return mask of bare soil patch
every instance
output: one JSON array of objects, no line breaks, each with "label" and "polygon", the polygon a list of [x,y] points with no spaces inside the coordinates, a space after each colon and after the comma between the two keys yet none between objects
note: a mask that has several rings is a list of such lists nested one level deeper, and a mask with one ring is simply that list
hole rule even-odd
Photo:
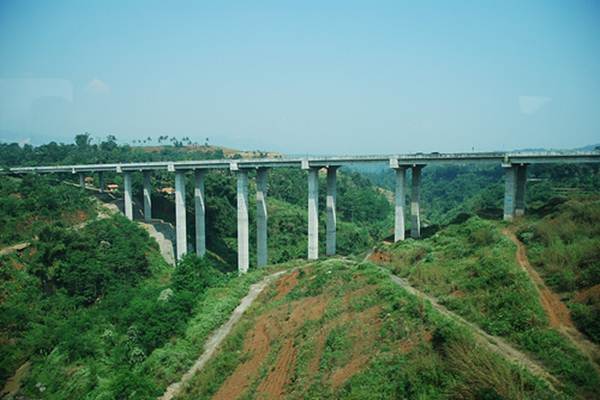
[{"label": "bare soil patch", "polygon": [[391,254],[380,250],[376,250],[371,253],[371,254],[368,259],[371,261],[378,263],[380,262],[387,263],[391,262]]},{"label": "bare soil patch", "polygon": [[586,303],[600,303],[600,284],[598,284],[580,291],[575,295],[574,300],[579,303],[585,304]]},{"label": "bare soil patch", "polygon": [[273,300],[279,300],[287,295],[298,283],[298,271],[294,271],[294,272],[279,279],[276,283],[275,289],[277,293]]},{"label": "bare soil patch", "polygon": [[373,347],[379,335],[382,321],[379,317],[381,310],[380,306],[375,306],[355,314],[349,313],[350,318],[355,322],[351,326],[350,337],[352,344],[350,360],[344,366],[333,371],[329,379],[333,388],[338,388],[349,379],[357,373],[361,371],[371,358],[373,354]]},{"label": "bare soil patch", "polygon": [[518,239],[513,232],[505,228],[502,232],[517,246],[516,258],[518,263],[529,276],[533,282],[539,293],[540,297],[540,301],[549,320],[550,326],[556,328],[564,326],[575,329],[574,325],[571,319],[569,311],[565,304],[561,302],[560,298],[548,288],[543,280],[536,270],[531,265],[528,260],[525,247]]},{"label": "bare soil patch", "polygon": [[432,332],[424,330],[410,336],[404,340],[400,341],[399,346],[401,353],[407,353],[409,352],[418,345],[423,342],[431,342],[432,338]]},{"label": "bare soil patch", "polygon": [[238,366],[231,376],[226,380],[219,390],[213,397],[213,399],[229,400],[237,398],[246,391],[252,381],[257,375],[263,362],[267,357],[270,347],[271,338],[276,337],[279,333],[279,328],[274,322],[271,314],[266,314],[258,319],[254,327],[246,336],[244,343],[244,352],[251,354],[250,358]]},{"label": "bare soil patch", "polygon": [[[569,310],[556,293],[552,292],[546,285],[543,279],[531,265],[528,259],[525,246],[510,229],[505,229],[501,232],[508,237],[517,247],[516,259],[518,263],[525,271],[533,282],[540,296],[540,301],[545,312],[548,317],[550,326],[560,331],[583,353],[587,356],[596,370],[600,373],[600,368],[598,362],[600,359],[600,350],[597,345],[586,339],[583,335],[575,326],[571,318]],[[600,290],[592,288],[588,295],[599,294]],[[586,297],[586,294],[579,293],[578,295]]]},{"label": "bare soil patch", "polygon": [[287,338],[278,355],[277,359],[273,368],[257,388],[257,393],[259,398],[272,399],[278,399],[283,395],[285,386],[289,383],[295,362],[296,352],[292,338]]},{"label": "bare soil patch", "polygon": [[258,317],[253,328],[246,334],[243,353],[251,355],[246,361],[239,365],[223,384],[212,399],[229,400],[242,396],[256,379],[271,350],[273,342],[282,339],[283,343],[276,357],[275,363],[267,375],[260,383],[257,390],[267,398],[279,398],[284,392],[295,365],[296,351],[293,339],[299,328],[308,320],[319,320],[323,315],[329,299],[323,295],[299,299],[289,304],[284,304]]}]

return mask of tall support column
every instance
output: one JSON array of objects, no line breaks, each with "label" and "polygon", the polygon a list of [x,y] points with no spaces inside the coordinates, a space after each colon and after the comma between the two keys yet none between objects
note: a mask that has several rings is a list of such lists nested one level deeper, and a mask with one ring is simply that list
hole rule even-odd
[{"label": "tall support column", "polygon": [[104,188],[105,184],[104,179],[104,174],[103,172],[99,172],[99,191],[100,193],[104,193]]},{"label": "tall support column", "polygon": [[395,214],[394,237],[394,242],[400,241],[405,239],[405,220],[404,216],[405,202],[405,189],[406,167],[399,167],[395,168],[396,176],[395,199]]},{"label": "tall support column", "polygon": [[266,201],[267,193],[267,178],[268,170],[265,168],[260,168],[257,170],[256,183],[256,203],[257,211],[256,215],[257,221],[257,264],[259,268],[268,264],[268,255],[267,222],[268,218]]},{"label": "tall support column", "polygon": [[337,167],[327,167],[327,194],[326,201],[327,215],[326,238],[326,255],[331,256],[336,255],[336,185]]},{"label": "tall support column", "polygon": [[187,252],[187,242],[186,219],[185,192],[185,175],[184,171],[175,171],[175,194],[176,228],[176,246],[177,260],[181,260]]},{"label": "tall support column", "polygon": [[515,210],[515,216],[523,216],[525,213],[526,202],[525,201],[526,188],[527,176],[527,165],[523,164],[517,168],[516,177],[516,187]]},{"label": "tall support column", "polygon": [[146,222],[150,222],[152,218],[151,195],[151,171],[143,171],[143,191],[144,213],[144,218]]},{"label": "tall support column", "polygon": [[79,173],[79,184],[81,189],[85,189],[85,177],[83,173]]},{"label": "tall support column", "polygon": [[516,183],[517,177],[516,168],[509,164],[510,165],[502,165],[504,168],[504,221],[512,221],[515,215],[515,198],[517,191]]},{"label": "tall support column", "polygon": [[124,209],[125,215],[128,219],[133,220],[132,194],[132,181],[131,172],[124,172],[123,179],[124,177]]},{"label": "tall support column", "polygon": [[411,237],[415,239],[420,238],[420,232],[421,228],[420,223],[420,191],[421,175],[422,165],[416,165],[412,167],[412,181],[411,204]]},{"label": "tall support column", "polygon": [[205,210],[204,187],[204,176],[205,172],[202,170],[195,170],[195,186],[194,191],[195,213],[196,246],[196,254],[201,257],[205,256],[206,250],[205,220]]},{"label": "tall support column", "polygon": [[308,171],[308,260],[314,260],[318,259],[318,182],[318,168],[309,168]]},{"label": "tall support column", "polygon": [[503,219],[506,221],[512,221],[514,217],[515,211],[516,184],[517,177],[516,167],[509,164],[507,165],[502,165],[505,169],[505,184],[504,207],[504,212]]},{"label": "tall support column", "polygon": [[237,220],[238,262],[238,273],[243,274],[249,270],[249,248],[248,207],[248,173],[244,170],[237,170]]}]

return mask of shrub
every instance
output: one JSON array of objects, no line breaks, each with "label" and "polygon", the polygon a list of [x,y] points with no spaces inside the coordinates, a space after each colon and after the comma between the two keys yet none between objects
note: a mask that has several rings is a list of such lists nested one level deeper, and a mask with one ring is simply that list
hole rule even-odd
[{"label": "shrub", "polygon": [[577,303],[570,304],[571,315],[575,324],[579,329],[590,337],[595,343],[600,343],[600,307],[596,306],[596,307],[589,305]]}]

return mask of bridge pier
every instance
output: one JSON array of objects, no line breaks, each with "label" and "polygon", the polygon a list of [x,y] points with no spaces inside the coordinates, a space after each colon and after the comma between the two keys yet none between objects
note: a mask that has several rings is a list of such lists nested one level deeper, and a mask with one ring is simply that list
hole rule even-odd
[{"label": "bridge pier", "polygon": [[79,184],[81,189],[85,189],[85,175],[83,173],[79,173]]},{"label": "bridge pier", "polygon": [[512,221],[514,217],[515,211],[516,182],[517,179],[516,174],[517,169],[515,166],[508,164],[509,165],[503,164],[504,172],[505,185],[504,204],[504,208],[503,219],[506,221]]},{"label": "bridge pier", "polygon": [[99,193],[104,193],[104,174],[101,170],[98,174],[99,180]]},{"label": "bridge pier", "polygon": [[143,192],[144,214],[144,218],[146,222],[150,222],[152,218],[151,203],[151,171],[143,171]]},{"label": "bridge pier", "polygon": [[185,191],[185,175],[184,171],[175,171],[175,203],[176,225],[176,246],[177,260],[180,261],[187,252],[187,243],[186,220]]},{"label": "bridge pier", "polygon": [[314,260],[318,259],[318,188],[319,184],[318,177],[318,168],[312,167],[308,169],[308,260]]},{"label": "bridge pier", "polygon": [[129,220],[133,220],[132,196],[132,179],[131,172],[124,172],[123,178],[124,194],[124,209],[125,215]]},{"label": "bridge pier", "polygon": [[404,216],[405,202],[405,189],[406,167],[395,167],[396,176],[395,197],[395,214],[394,237],[394,242],[400,241],[405,239],[405,220]]},{"label": "bridge pier", "polygon": [[201,170],[194,170],[195,185],[194,190],[195,214],[196,246],[196,254],[201,257],[205,256],[206,250],[205,216],[204,180],[205,171]]},{"label": "bridge pier", "polygon": [[238,256],[238,272],[242,274],[247,272],[249,268],[249,249],[248,208],[248,174],[246,170],[237,170],[237,226]]},{"label": "bridge pier", "polygon": [[268,264],[268,232],[267,230],[268,216],[266,200],[267,194],[267,179],[268,169],[264,168],[257,168],[256,185],[256,203],[257,211],[256,215],[257,221],[257,265],[259,268]]},{"label": "bridge pier", "polygon": [[336,188],[337,166],[330,167],[327,168],[327,194],[326,201],[327,215],[326,238],[326,256],[332,256],[336,254]]},{"label": "bridge pier", "polygon": [[413,165],[412,170],[412,180],[411,203],[411,237],[415,239],[419,239],[421,235],[420,212],[420,193],[421,175],[421,171],[424,165]]},{"label": "bridge pier", "polygon": [[519,217],[524,215],[525,213],[526,202],[525,201],[526,188],[527,176],[527,166],[528,165],[524,164],[517,167],[516,178],[516,184],[515,207],[515,216]]}]

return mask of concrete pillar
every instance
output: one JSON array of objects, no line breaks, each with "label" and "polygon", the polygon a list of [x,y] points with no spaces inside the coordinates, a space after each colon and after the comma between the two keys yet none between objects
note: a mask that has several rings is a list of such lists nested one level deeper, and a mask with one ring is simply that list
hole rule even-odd
[{"label": "concrete pillar", "polygon": [[504,207],[504,213],[503,217],[505,221],[512,221],[514,217],[515,211],[516,182],[516,172],[517,168],[511,165],[503,165],[505,173],[505,184]]},{"label": "concrete pillar", "polygon": [[318,259],[318,188],[319,184],[318,177],[318,168],[309,168],[308,171],[308,260],[314,260]]},{"label": "concrete pillar", "polygon": [[411,204],[411,237],[415,239],[420,238],[420,191],[421,175],[422,165],[416,165],[412,167],[412,181]]},{"label": "concrete pillar", "polygon": [[244,170],[237,170],[237,220],[238,262],[238,273],[243,274],[249,270],[249,248],[248,207],[248,173]]},{"label": "concrete pillar", "polygon": [[151,195],[151,171],[143,171],[143,192],[144,214],[144,218],[146,222],[150,222],[152,218]]},{"label": "concrete pillar", "polygon": [[268,261],[267,232],[267,222],[268,218],[266,201],[267,193],[267,178],[268,170],[265,168],[260,168],[257,170],[256,183],[256,203],[257,211],[256,215],[257,221],[257,266],[260,267],[267,265]]},{"label": "concrete pillar", "polygon": [[105,184],[104,179],[104,174],[103,172],[99,172],[99,191],[100,193],[104,193],[104,188]]},{"label": "concrete pillar", "polygon": [[184,171],[175,171],[175,203],[176,225],[176,246],[177,260],[181,260],[187,252],[187,243],[186,220],[185,191],[185,175]]},{"label": "concrete pillar", "polygon": [[515,209],[515,216],[523,216],[525,213],[526,202],[525,201],[526,190],[527,174],[527,165],[522,165],[517,167],[516,178],[516,186]]},{"label": "concrete pillar", "polygon": [[196,246],[196,254],[201,257],[205,256],[206,250],[205,220],[205,212],[204,185],[204,176],[205,172],[202,170],[195,170],[195,186],[194,191],[195,213]]},{"label": "concrete pillar", "polygon": [[85,189],[85,175],[83,173],[79,173],[79,184],[81,188],[81,189]]},{"label": "concrete pillar", "polygon": [[395,198],[395,214],[394,237],[394,242],[400,241],[405,239],[405,220],[404,216],[405,200],[405,189],[406,167],[399,167],[395,169],[396,175]]},{"label": "concrete pillar", "polygon": [[336,254],[336,183],[336,179],[337,167],[327,167],[327,194],[326,201],[327,215],[326,238],[326,256],[332,256]]},{"label": "concrete pillar", "polygon": [[133,220],[132,196],[132,181],[131,172],[124,172],[123,179],[124,177],[124,209],[125,215],[128,219]]}]

